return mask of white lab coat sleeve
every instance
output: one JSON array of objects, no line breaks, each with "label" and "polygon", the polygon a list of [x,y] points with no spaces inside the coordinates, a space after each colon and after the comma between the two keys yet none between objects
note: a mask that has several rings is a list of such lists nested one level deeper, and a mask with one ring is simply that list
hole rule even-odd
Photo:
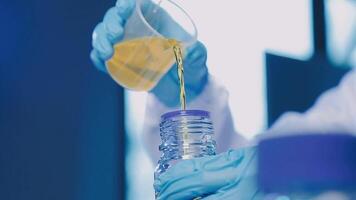
[{"label": "white lab coat sleeve", "polygon": [[[188,109],[202,109],[210,112],[214,128],[214,135],[217,145],[217,153],[223,152],[231,148],[237,148],[246,145],[247,141],[240,135],[236,133],[233,124],[232,116],[228,104],[228,93],[226,89],[210,76],[209,75],[209,80],[202,93],[187,106]],[[149,94],[148,96],[146,108],[145,120],[143,128],[143,134],[145,146],[151,158],[155,162],[159,159],[160,153],[158,149],[161,140],[159,134],[159,124],[161,115],[167,112],[179,109],[180,108],[173,108],[167,107],[160,102],[153,94]]]},{"label": "white lab coat sleeve", "polygon": [[319,97],[313,107],[312,107],[304,113],[288,112],[282,115],[266,134],[271,133],[274,135],[289,134],[318,133],[348,133],[356,135],[356,69],[355,69],[344,76],[338,86],[327,91]]}]

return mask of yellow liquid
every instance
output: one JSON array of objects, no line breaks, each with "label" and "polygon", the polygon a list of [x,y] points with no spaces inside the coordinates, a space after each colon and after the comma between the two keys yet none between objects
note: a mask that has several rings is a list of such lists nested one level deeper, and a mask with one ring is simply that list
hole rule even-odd
[{"label": "yellow liquid", "polygon": [[[175,59],[174,53],[172,50],[172,43],[170,40],[158,37],[146,37],[142,38],[134,39],[119,43],[114,47],[115,51],[113,57],[105,63],[106,64],[108,71],[114,80],[124,87],[134,90],[143,91],[148,91],[156,85],[160,79],[170,68],[173,64]],[[180,46],[179,42],[175,42],[175,46]]]},{"label": "yellow liquid", "polygon": [[186,110],[186,99],[184,79],[183,54],[181,44],[177,41],[173,39],[166,39],[158,37],[145,37],[143,38],[134,39],[122,42],[115,45],[115,52],[111,59],[106,62],[108,71],[114,80],[124,87],[134,90],[143,91],[147,91],[153,88],[157,84],[160,79],[169,69],[176,60],[180,89],[180,101],[182,110]]},{"label": "yellow liquid", "polygon": [[176,42],[178,41],[173,40],[169,40],[173,47],[173,51],[175,56],[175,58],[177,65],[177,72],[179,81],[180,91],[180,100],[181,108],[182,110],[186,110],[186,95],[185,90],[184,75],[184,71],[183,60],[182,51],[179,45],[180,44]]},{"label": "yellow liquid", "polygon": [[[179,81],[180,95],[180,100],[181,108],[182,110],[186,110],[186,97],[185,90],[184,75],[184,71],[183,60],[182,51],[179,45],[176,40],[169,40],[169,41],[172,45],[173,51],[174,53],[177,66],[177,73]],[[187,127],[183,125],[182,129],[183,145],[183,159],[188,159],[192,158],[189,152],[190,147]],[[187,125],[186,119],[183,118],[183,124]]]}]

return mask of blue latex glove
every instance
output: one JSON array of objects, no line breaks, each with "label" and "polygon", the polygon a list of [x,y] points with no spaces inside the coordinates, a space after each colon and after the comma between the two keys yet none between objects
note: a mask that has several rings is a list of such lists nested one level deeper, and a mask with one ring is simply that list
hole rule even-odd
[{"label": "blue latex glove", "polygon": [[[121,41],[124,35],[124,27],[127,20],[130,16],[135,6],[135,0],[118,0],[115,6],[109,9],[105,15],[103,21],[96,26],[93,33],[92,42],[93,49],[90,55],[91,59],[97,68],[102,71],[107,72],[105,62],[111,58],[114,52],[113,46],[117,43]],[[187,53],[184,59],[185,84],[187,95],[187,99],[191,100],[202,92],[203,89],[207,82],[208,76],[208,71],[206,65],[207,55],[206,48],[199,42],[196,43],[187,49]],[[161,102],[170,107],[179,105],[179,88],[176,67],[172,67],[151,92],[156,95]],[[186,34],[170,17],[163,9],[158,10],[162,17],[158,27],[156,27],[161,33],[165,33],[166,36],[171,32]],[[147,6],[153,5],[151,1],[147,0],[146,2]]]},{"label": "blue latex glove", "polygon": [[261,199],[261,193],[257,190],[256,179],[256,148],[245,148],[247,149],[232,150],[218,155],[189,160],[183,160],[170,168],[155,181],[154,185],[159,194],[157,198],[161,200],[172,199],[176,200],[185,199],[193,199],[199,197],[203,197],[204,200],[217,200],[215,199],[231,200],[242,199],[240,200]]}]

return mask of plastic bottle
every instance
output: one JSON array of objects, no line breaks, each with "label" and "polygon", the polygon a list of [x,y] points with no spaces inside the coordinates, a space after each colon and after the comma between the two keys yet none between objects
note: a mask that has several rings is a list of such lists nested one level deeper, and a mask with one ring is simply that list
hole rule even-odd
[{"label": "plastic bottle", "polygon": [[161,116],[160,130],[161,144],[159,145],[159,149],[162,153],[162,155],[155,170],[154,177],[156,178],[170,167],[180,160],[188,159],[212,155],[215,155],[216,143],[212,136],[214,132],[212,123],[209,112],[201,110],[180,110],[178,111],[168,112]]}]

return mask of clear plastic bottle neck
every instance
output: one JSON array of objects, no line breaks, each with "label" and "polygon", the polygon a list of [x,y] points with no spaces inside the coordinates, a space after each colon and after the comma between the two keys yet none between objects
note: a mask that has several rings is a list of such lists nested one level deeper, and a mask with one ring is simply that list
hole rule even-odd
[{"label": "clear plastic bottle neck", "polygon": [[178,110],[180,111],[175,111],[164,114],[161,118],[160,129],[161,144],[159,145],[159,149],[162,153],[162,154],[155,172],[155,178],[164,172],[177,161],[184,159],[189,159],[211,155],[215,155],[215,148],[216,144],[213,138],[214,131],[212,122],[210,118],[209,112],[201,110]]}]

